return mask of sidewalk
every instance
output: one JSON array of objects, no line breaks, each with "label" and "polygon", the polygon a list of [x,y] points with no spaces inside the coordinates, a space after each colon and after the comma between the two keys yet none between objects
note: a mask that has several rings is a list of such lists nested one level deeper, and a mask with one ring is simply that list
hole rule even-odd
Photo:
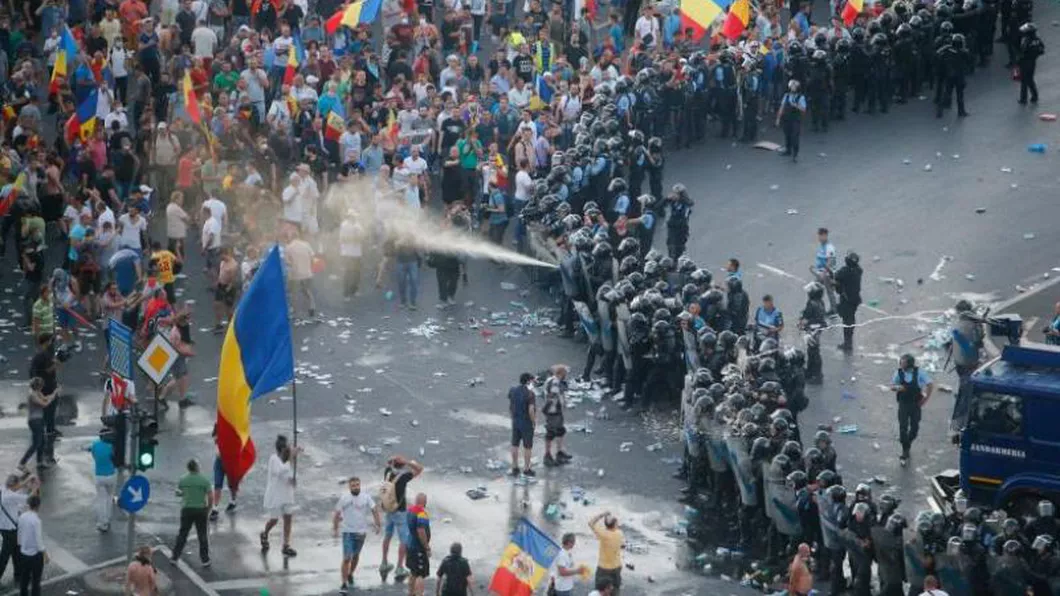
[{"label": "sidewalk", "polygon": [[[61,575],[42,581],[42,592],[48,594],[62,594],[92,596],[118,596],[122,594],[126,567],[125,558],[110,560],[77,573]],[[158,573],[160,593],[184,596],[217,596],[217,592],[209,588],[201,577],[184,563],[174,564],[169,558],[169,550],[164,547],[156,547],[153,560]],[[13,596],[18,594],[17,586],[2,593],[5,596]]]}]

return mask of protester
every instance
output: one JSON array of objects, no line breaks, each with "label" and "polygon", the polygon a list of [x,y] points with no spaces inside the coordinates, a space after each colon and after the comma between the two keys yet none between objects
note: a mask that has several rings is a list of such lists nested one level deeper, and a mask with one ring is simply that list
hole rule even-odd
[{"label": "protester", "polygon": [[622,581],[621,575],[623,566],[622,551],[624,544],[623,532],[618,528],[618,519],[608,511],[604,511],[591,518],[588,524],[599,542],[599,551],[596,572],[596,579],[598,586],[601,581],[609,582],[615,594],[619,593]]},{"label": "protester", "polygon": [[19,584],[22,573],[23,567],[18,541],[18,521],[20,516],[28,507],[28,497],[39,494],[39,481],[37,477],[32,475],[25,478],[12,474],[6,478],[4,485],[0,491],[0,536],[2,536],[2,546],[0,546],[0,578],[2,578],[9,562],[12,567],[15,584]]},{"label": "protester", "polygon": [[514,478],[519,476],[520,470],[518,463],[519,447],[522,446],[523,456],[523,463],[522,474],[529,477],[537,476],[531,467],[534,427],[536,423],[536,411],[535,398],[532,386],[534,379],[533,375],[529,373],[522,373],[519,378],[519,384],[509,390],[508,395],[512,428],[511,437],[511,474]]},{"label": "protester", "polygon": [[426,509],[427,499],[426,494],[420,493],[415,496],[415,504],[409,507],[407,512],[409,537],[407,553],[408,571],[410,576],[409,583],[409,596],[423,596],[425,579],[430,576],[431,534],[430,517]]},{"label": "protester", "polygon": [[101,433],[89,447],[94,462],[96,491],[95,507],[96,513],[96,527],[98,531],[106,533],[110,529],[116,484],[116,467],[114,462],[115,455],[113,443],[113,435],[109,433]]},{"label": "protester", "polygon": [[212,504],[212,488],[210,482],[200,471],[199,464],[194,458],[187,462],[185,474],[178,480],[177,487],[181,497],[180,525],[173,549],[173,560],[177,561],[181,558],[188,534],[194,525],[198,542],[199,557],[203,567],[209,568],[211,564],[207,523]]},{"label": "protester", "polygon": [[360,554],[366,540],[370,516],[375,534],[380,534],[381,522],[379,510],[370,495],[361,492],[361,480],[357,477],[351,477],[348,481],[349,492],[342,495],[335,506],[333,518],[333,534],[338,539],[341,522],[342,532],[341,536],[343,557],[340,571],[341,579],[340,593],[345,594],[354,586],[353,576],[359,561]]},{"label": "protester", "polygon": [[388,560],[389,549],[392,537],[397,534],[399,542],[395,580],[406,578],[409,572],[404,568],[410,536],[407,512],[408,508],[406,499],[408,483],[422,474],[424,467],[414,460],[409,460],[399,455],[394,455],[389,460],[383,474],[383,482],[380,492],[379,504],[385,516],[385,531],[382,546],[382,561],[380,565],[380,574],[384,577],[395,568]]},{"label": "protester", "polygon": [[40,377],[33,377],[30,382],[27,403],[27,411],[28,423],[31,435],[31,445],[19,461],[18,468],[22,473],[27,473],[26,464],[30,458],[36,455],[37,471],[46,470],[50,465],[45,461],[46,451],[46,431],[45,411],[53,402],[56,398],[56,389],[51,393],[45,394],[45,381]]},{"label": "protester", "polygon": [[134,596],[155,596],[158,592],[158,573],[153,563],[153,555],[150,546],[140,546],[126,569],[125,592]]},{"label": "protester", "polygon": [[40,496],[36,494],[31,494],[26,501],[27,509],[18,517],[17,530],[17,541],[19,550],[21,566],[19,582],[21,595],[41,596],[41,584],[44,566],[48,559],[48,555],[43,539],[43,528],[39,513],[41,502]]},{"label": "protester", "polygon": [[259,537],[262,553],[266,552],[270,549],[269,534],[282,518],[283,547],[282,551],[283,557],[293,557],[298,554],[291,546],[291,538],[295,497],[295,486],[294,467],[300,449],[289,444],[286,435],[278,435],[275,442],[275,451],[270,457],[267,470],[268,474],[264,498],[264,507],[269,518]]}]

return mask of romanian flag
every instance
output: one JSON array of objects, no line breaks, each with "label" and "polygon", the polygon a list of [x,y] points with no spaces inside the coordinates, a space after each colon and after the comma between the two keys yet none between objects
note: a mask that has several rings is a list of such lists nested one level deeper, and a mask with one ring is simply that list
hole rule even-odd
[{"label": "romanian flag", "polygon": [[700,39],[710,28],[713,23],[722,12],[727,4],[728,0],[721,3],[710,0],[680,0],[680,6],[681,24],[682,30],[689,28],[693,29],[695,40]]},{"label": "romanian flag", "polygon": [[488,592],[502,596],[530,596],[546,576],[560,550],[560,546],[525,518],[521,518],[518,523],[504,552],[501,561],[492,578]]},{"label": "romanian flag", "polygon": [[845,24],[848,27],[852,26],[856,18],[863,10],[864,5],[863,0],[847,0],[847,1],[842,11],[842,17]]},{"label": "romanian flag", "polygon": [[343,25],[352,29],[361,24],[371,24],[375,19],[379,12],[382,0],[358,0],[341,9],[326,20],[325,29],[328,34],[333,34]]},{"label": "romanian flag", "polygon": [[93,89],[86,98],[76,109],[74,113],[67,121],[65,127],[65,136],[67,143],[72,143],[75,139],[79,138],[83,141],[94,132],[97,120],[98,102],[98,89]]},{"label": "romanian flag", "polygon": [[185,108],[191,121],[197,125],[202,125],[202,117],[198,101],[194,89],[189,70],[185,70],[182,87],[182,91]]},{"label": "romanian flag", "polygon": [[722,29],[723,35],[731,41],[739,38],[747,26],[750,20],[750,0],[736,0],[730,7]]},{"label": "romanian flag", "polygon": [[[260,10],[262,4],[262,0],[253,0],[251,4],[251,14],[256,15]],[[283,4],[282,0],[270,0],[270,2],[273,6],[278,13]]]},{"label": "romanian flag", "polygon": [[25,192],[27,177],[25,171],[21,171],[12,183],[0,190],[0,217],[6,216],[20,195]]},{"label": "romanian flag", "polygon": [[326,123],[326,127],[324,133],[325,139],[335,141],[339,139],[343,133],[345,128],[345,122],[343,118],[333,110],[334,111],[329,112]]},{"label": "romanian flag", "polygon": [[49,85],[49,94],[53,94],[58,93],[61,81],[73,71],[72,67],[78,54],[78,46],[76,41],[70,32],[69,28],[64,26],[60,35],[60,42],[57,51],[56,60],[51,77]]},{"label": "romanian flag", "polygon": [[288,54],[286,67],[283,79],[283,84],[290,85],[297,73],[300,64],[304,59],[305,51],[300,40],[300,36],[294,35],[291,48],[288,48]]},{"label": "romanian flag", "polygon": [[222,344],[218,381],[217,428],[216,442],[224,470],[230,483],[236,486],[255,463],[255,450],[250,434],[250,419],[251,401],[284,385],[294,379],[294,362],[284,272],[278,246],[273,246],[238,303]]}]

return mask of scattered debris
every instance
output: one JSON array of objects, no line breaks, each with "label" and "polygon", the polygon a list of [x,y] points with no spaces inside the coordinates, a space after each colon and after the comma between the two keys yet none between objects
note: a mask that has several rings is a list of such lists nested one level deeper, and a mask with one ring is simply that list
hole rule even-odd
[{"label": "scattered debris", "polygon": [[[1049,122],[1053,122],[1057,120],[1057,115],[1050,113],[1043,113],[1039,115],[1039,119],[1043,121]],[[1055,21],[1054,24],[1055,27]]]},{"label": "scattered debris", "polygon": [[1023,239],[1026,240],[1032,240],[1036,237],[1034,233],[1024,233],[1023,235]]},{"label": "scattered debris", "polygon": [[1028,146],[1028,151],[1030,152],[1044,154],[1047,150],[1047,146],[1043,143],[1036,143]]},{"label": "scattered debris", "polygon": [[798,213],[799,213],[797,209],[791,208],[793,209],[788,209],[786,212],[787,215],[798,215]]},{"label": "scattered debris", "polygon": [[924,171],[928,172],[932,171],[933,167],[930,163],[926,164],[925,164],[923,168]]},{"label": "scattered debris", "polygon": [[387,417],[391,416],[393,413],[392,411],[386,408],[379,408],[379,413],[384,416]]},{"label": "scattered debris", "polygon": [[987,210],[985,207],[979,207],[975,209],[975,213],[978,214],[985,214]]},{"label": "scattered debris", "polygon": [[509,282],[501,282],[500,285],[501,289],[505,291],[515,291],[519,288],[516,284]]},{"label": "scattered debris", "polygon": [[1001,167],[1000,170],[1003,173],[1012,173],[1013,171],[1014,170],[1010,167]]}]

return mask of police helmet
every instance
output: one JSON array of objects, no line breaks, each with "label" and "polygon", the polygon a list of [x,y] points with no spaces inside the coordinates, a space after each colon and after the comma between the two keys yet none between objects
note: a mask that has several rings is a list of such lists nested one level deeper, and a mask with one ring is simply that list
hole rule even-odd
[{"label": "police helmet", "polygon": [[820,430],[816,432],[814,439],[814,444],[820,449],[824,449],[831,446],[832,442],[831,436],[826,430]]},{"label": "police helmet", "polygon": [[824,289],[823,285],[818,282],[812,282],[806,287],[807,296],[812,300],[818,300],[822,298],[824,293]]},{"label": "police helmet", "polygon": [[884,519],[897,509],[900,504],[900,499],[889,493],[881,496],[878,500],[878,506],[880,513],[881,519]]},{"label": "police helmet", "polygon": [[789,430],[790,426],[787,420],[781,418],[776,419],[772,420],[770,427],[772,431],[774,436],[780,436],[785,435]]},{"label": "police helmet", "polygon": [[800,462],[802,459],[802,450],[800,444],[796,441],[790,440],[785,442],[780,452],[785,455],[790,462]]},{"label": "police helmet", "polygon": [[767,381],[760,386],[760,391],[764,394],[771,397],[775,397],[781,394],[782,390],[780,383],[773,381]]},{"label": "police helmet", "polygon": [[712,280],[712,275],[707,269],[699,268],[692,272],[689,277],[691,282],[701,285],[709,285]]},{"label": "police helmet", "polygon": [[803,455],[803,460],[807,467],[814,468],[823,465],[824,460],[823,455],[819,449],[815,447],[811,447],[806,449]]},{"label": "police helmet", "polygon": [[628,187],[626,180],[624,178],[618,177],[611,181],[608,187],[608,191],[614,193],[623,193],[627,191]]},{"label": "police helmet", "polygon": [[646,280],[642,272],[638,271],[634,271],[627,276],[627,278],[632,285],[638,290],[643,289],[646,282]]},{"label": "police helmet", "polygon": [[805,352],[800,348],[793,348],[786,351],[785,355],[788,362],[792,367],[798,368],[804,365],[806,360]]},{"label": "police helmet", "polygon": [[919,28],[923,26],[923,19],[918,15],[913,15],[909,21],[909,25],[914,28]]},{"label": "police helmet", "polygon": [[946,525],[946,520],[944,515],[940,512],[932,512],[930,516],[930,520],[934,531],[939,534],[942,534],[944,532]]},{"label": "police helmet", "polygon": [[779,345],[776,339],[772,338],[765,338],[761,343],[759,347],[759,354],[766,355],[774,354],[777,350]]},{"label": "police helmet", "polygon": [[908,37],[912,34],[912,27],[907,23],[903,23],[897,27],[896,32],[898,36],[903,38]]},{"label": "police helmet", "polygon": [[868,28],[867,32],[870,39],[881,33],[882,33],[882,26],[879,20],[873,20],[868,24]]},{"label": "police helmet", "polygon": [[812,59],[816,62],[824,62],[827,58],[827,52],[822,49],[816,49],[812,55]]},{"label": "police helmet", "polygon": [[603,301],[604,302],[610,301],[610,299],[613,294],[613,288],[609,284],[605,283],[598,288],[596,295],[596,300],[599,302]]},{"label": "police helmet", "polygon": [[718,337],[718,343],[720,348],[727,350],[732,348],[736,343],[738,338],[736,334],[728,329],[720,333]]},{"label": "police helmet", "polygon": [[742,291],[742,282],[739,278],[733,277],[729,277],[726,282],[730,293],[738,293]]},{"label": "police helmet", "polygon": [[983,519],[983,515],[982,510],[977,507],[970,507],[962,514],[962,521],[978,525],[982,523]]},{"label": "police helmet", "polygon": [[792,41],[788,47],[788,51],[791,57],[801,56],[804,55],[804,49],[801,43],[796,42],[798,41]]},{"label": "police helmet", "polygon": [[790,458],[782,453],[781,453],[774,456],[771,463],[771,467],[780,475],[786,478],[786,477],[792,470],[792,466]]},{"label": "police helmet", "polygon": [[851,36],[854,41],[858,43],[862,43],[866,36],[866,32],[864,28],[860,27],[855,27],[851,32]]},{"label": "police helmet", "polygon": [[1046,553],[1053,547],[1055,540],[1053,537],[1047,534],[1041,534],[1035,538],[1032,544],[1032,549],[1042,554]]},{"label": "police helmet", "polygon": [[591,237],[586,233],[579,232],[572,235],[571,239],[573,242],[574,248],[579,252],[589,252],[593,250],[594,246]]},{"label": "police helmet", "polygon": [[1002,534],[1007,537],[1012,537],[1017,535],[1020,531],[1020,523],[1018,519],[1013,517],[1007,517],[1002,523]]},{"label": "police helmet", "polygon": [[646,260],[643,268],[643,272],[646,277],[655,277],[658,273],[658,262],[651,260]]},{"label": "police helmet", "polygon": [[630,131],[629,136],[635,145],[640,145],[644,144],[645,140],[645,136],[643,132],[637,129],[633,129],[635,130]]},{"label": "police helmet", "polygon": [[658,336],[664,335],[668,334],[672,332],[672,325],[668,321],[664,320],[656,320],[652,326],[652,331],[653,335]]},{"label": "police helmet", "polygon": [[1055,513],[1055,507],[1051,500],[1044,499],[1039,501],[1037,508],[1038,510],[1038,515],[1043,518],[1053,517]]},{"label": "police helmet", "polygon": [[964,34],[957,33],[952,36],[952,45],[957,49],[963,49],[966,43]]},{"label": "police helmet", "polygon": [[653,316],[652,318],[654,322],[663,321],[667,321],[671,318],[671,314],[669,310],[665,308],[658,308],[653,312]]},{"label": "police helmet", "polygon": [[1003,545],[1003,550],[1004,554],[1012,556],[1018,556],[1022,549],[1020,542],[1017,540],[1011,539],[1006,541]]},{"label": "police helmet", "polygon": [[644,259],[646,262],[649,261],[658,262],[662,257],[662,253],[656,249],[651,249],[645,254]]},{"label": "police helmet", "polygon": [[[940,24],[939,29],[941,34],[945,35],[949,35],[953,33],[954,27],[953,22],[946,20]],[[940,15],[941,18],[941,12]]]},{"label": "police helmet", "polygon": [[661,150],[663,147],[663,142],[661,138],[656,136],[652,136],[654,137],[649,138],[647,144],[649,149],[657,151]]},{"label": "police helmet", "polygon": [[756,437],[751,444],[750,453],[752,459],[758,460],[766,458],[769,456],[771,449],[770,440],[764,437]]},{"label": "police helmet", "polygon": [[698,342],[700,346],[704,351],[716,349],[717,337],[713,332],[708,331],[699,335]]},{"label": "police helmet", "polygon": [[661,270],[666,273],[673,272],[676,267],[674,261],[671,257],[667,256],[663,256],[658,262]]},{"label": "police helmet", "polygon": [[709,369],[702,367],[695,370],[693,381],[696,388],[706,388],[712,385],[714,381],[711,373]]},{"label": "police helmet", "polygon": [[855,489],[855,496],[856,500],[861,501],[870,501],[872,497],[871,487],[865,483],[859,483]]},{"label": "police helmet", "polygon": [[828,496],[832,502],[839,503],[844,503],[847,498],[847,490],[841,485],[832,485],[827,490]]},{"label": "police helmet", "polygon": [[855,251],[851,251],[846,254],[845,259],[846,264],[851,266],[858,265],[860,261],[860,256]]},{"label": "police helmet", "polygon": [[766,357],[768,358],[763,358],[758,362],[757,370],[759,373],[774,372],[776,367],[775,359]]},{"label": "police helmet", "polygon": [[904,516],[899,512],[894,512],[887,517],[885,527],[887,531],[893,534],[898,534],[907,526],[907,522]]},{"label": "police helmet", "polygon": [[699,291],[695,284],[687,283],[681,288],[681,296],[684,303],[689,304],[695,302],[699,295]]},{"label": "police helmet", "polygon": [[696,265],[692,259],[685,255],[682,255],[678,257],[676,264],[678,271],[682,273],[690,273],[696,269]]},{"label": "police helmet", "polygon": [[794,491],[805,489],[809,482],[808,478],[805,472],[801,470],[794,470],[787,475],[786,482],[787,486]]},{"label": "police helmet", "polygon": [[960,534],[961,541],[970,542],[977,540],[979,532],[979,529],[977,525],[973,523],[965,523],[961,525]]},{"label": "police helmet", "polygon": [[635,256],[630,255],[625,257],[620,261],[619,270],[619,274],[625,276],[639,269],[640,265],[639,262]]},{"label": "police helmet", "polygon": [[724,386],[720,383],[715,382],[710,385],[707,390],[712,397],[716,399],[720,399],[724,397],[726,390]]},{"label": "police helmet", "polygon": [[1019,32],[1024,35],[1029,35],[1034,34],[1038,31],[1036,25],[1032,22],[1027,22],[1020,26]]},{"label": "police helmet", "polygon": [[605,261],[611,260],[613,256],[613,250],[610,244],[606,242],[599,242],[592,248],[592,255],[594,259],[599,259]]},{"label": "police helmet", "polygon": [[885,34],[881,33],[875,33],[871,39],[871,45],[878,47],[887,45],[887,38]]},{"label": "police helmet", "polygon": [[850,40],[846,38],[842,38],[837,42],[836,47],[838,52],[843,53],[849,52],[851,48],[852,44]]},{"label": "police helmet", "polygon": [[618,248],[619,257],[626,258],[631,256],[635,258],[639,256],[640,252],[640,243],[638,239],[631,237],[627,237],[620,242]]},{"label": "police helmet", "polygon": [[815,480],[821,490],[826,490],[835,485],[838,480],[837,474],[831,470],[826,469],[819,471]]}]

